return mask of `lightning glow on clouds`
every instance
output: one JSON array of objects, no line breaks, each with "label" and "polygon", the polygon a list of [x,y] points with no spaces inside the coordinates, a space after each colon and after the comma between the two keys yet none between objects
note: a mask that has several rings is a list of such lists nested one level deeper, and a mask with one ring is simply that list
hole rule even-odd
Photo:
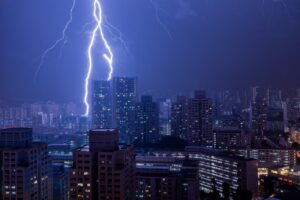
[{"label": "lightning glow on clouds", "polygon": [[45,59],[49,53],[53,50],[62,42],[64,42],[63,43],[60,50],[60,57],[62,53],[62,50],[66,44],[67,42],[67,35],[66,33],[69,27],[73,20],[73,12],[76,4],[76,0],[73,0],[73,2],[69,13],[69,17],[68,20],[65,25],[62,31],[61,36],[61,37],[57,39],[54,43],[43,52],[40,57],[40,61],[34,76],[34,80],[36,81],[38,74],[42,66],[44,65]]}]

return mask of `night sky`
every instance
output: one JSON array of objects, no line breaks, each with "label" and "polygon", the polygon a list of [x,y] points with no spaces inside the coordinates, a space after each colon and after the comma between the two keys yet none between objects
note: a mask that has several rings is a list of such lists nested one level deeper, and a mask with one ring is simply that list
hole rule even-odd
[{"label": "night sky", "polygon": [[[256,85],[272,87],[288,88],[300,86],[300,0],[265,0],[264,6],[261,0],[152,0],[160,6],[158,15],[171,34],[171,39],[156,18],[156,11],[149,0],[103,0],[103,8],[107,19],[122,32],[128,47],[128,52],[118,39],[118,35],[116,31],[112,34],[106,30],[106,34],[115,54],[115,76],[137,76],[139,80],[140,93],[172,94],[189,92],[196,88],[215,89],[238,89]],[[67,32],[68,42],[60,55],[61,45],[49,53],[35,81],[34,76],[42,52],[58,38],[68,18],[72,0],[0,0],[0,100],[9,101],[17,101],[50,100],[61,102],[68,101],[81,102],[87,65],[86,51],[93,20],[92,15],[92,0],[78,0],[74,12],[74,19]],[[101,43],[97,43],[94,56],[96,67],[93,79],[104,79],[107,75],[107,66],[103,61],[101,54]]]}]

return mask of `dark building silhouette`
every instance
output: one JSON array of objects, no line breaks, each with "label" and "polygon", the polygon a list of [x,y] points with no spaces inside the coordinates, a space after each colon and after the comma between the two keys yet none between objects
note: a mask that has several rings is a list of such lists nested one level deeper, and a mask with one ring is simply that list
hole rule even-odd
[{"label": "dark building silhouette", "polygon": [[140,102],[136,104],[136,126],[135,124],[136,129],[135,133],[138,140],[143,143],[153,143],[159,140],[159,105],[157,102],[153,102],[152,96],[142,96]]},{"label": "dark building silhouette", "polygon": [[53,200],[68,200],[69,186],[69,180],[68,173],[65,168],[63,164],[55,164],[57,163],[53,164]]},{"label": "dark building silhouette", "polygon": [[119,134],[117,130],[113,129],[96,129],[89,132],[89,146],[76,149],[73,153],[73,165],[70,171],[70,199],[78,200],[83,199],[96,199],[103,200],[109,199],[130,200],[134,199],[134,185],[135,181],[134,166],[134,158],[132,148],[131,146],[119,144]]},{"label": "dark building silhouette", "polygon": [[213,119],[212,100],[206,97],[205,91],[196,91],[193,98],[187,98],[183,96],[177,97],[177,101],[172,104],[172,108],[171,121],[172,132],[171,132],[173,136],[177,136],[188,141],[191,144],[200,144],[212,148],[213,146],[213,131],[212,133],[213,125]]},{"label": "dark building silhouette", "polygon": [[179,137],[183,139],[187,139],[188,119],[188,101],[187,97],[183,96],[178,96],[176,102],[174,102],[172,103],[171,112],[171,135]]},{"label": "dark building silhouette", "polygon": [[254,87],[252,88],[251,89],[252,95],[252,99],[250,108],[251,112],[250,113],[251,127],[253,132],[257,135],[263,135],[264,131],[266,130],[267,124],[267,112],[268,110],[266,97],[265,92],[261,87]]},{"label": "dark building silhouette", "polygon": [[1,188],[0,195],[0,199],[20,199],[24,200],[39,199],[52,199],[52,184],[51,163],[48,156],[47,144],[32,141],[32,129],[26,128],[13,128],[7,129],[0,130],[0,182]]},{"label": "dark building silhouette", "polygon": [[194,161],[190,161],[186,159],[182,160],[175,158],[166,157],[162,158],[158,158],[154,156],[147,155],[141,156],[141,155],[136,157],[136,199],[145,200],[158,200],[162,199],[177,200],[199,200],[199,182],[198,163]]},{"label": "dark building silhouette", "polygon": [[227,150],[232,148],[241,147],[246,147],[250,145],[250,139],[251,139],[250,135],[246,134],[245,131],[238,128],[232,127],[224,127],[220,128],[216,128],[213,130],[213,134],[214,148],[219,149]]},{"label": "dark building silhouette", "polygon": [[213,127],[212,116],[212,101],[211,99],[206,97],[205,91],[196,91],[193,98],[189,99],[188,106],[188,135],[187,140],[192,144],[200,144],[209,147],[213,147],[213,135],[212,131]]}]

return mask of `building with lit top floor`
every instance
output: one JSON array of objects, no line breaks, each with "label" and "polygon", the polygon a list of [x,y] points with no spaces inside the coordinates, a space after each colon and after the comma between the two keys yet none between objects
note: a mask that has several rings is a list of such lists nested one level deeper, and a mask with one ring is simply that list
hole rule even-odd
[{"label": "building with lit top floor", "polygon": [[225,153],[222,151],[198,147],[199,146],[190,146],[183,150],[174,151],[158,150],[153,150],[147,155],[152,155],[156,157],[156,159],[170,159],[175,158],[181,160],[189,159],[187,160],[197,162],[198,166],[198,172],[199,180],[197,185],[198,189],[206,193],[212,192],[213,184],[213,179],[216,183],[216,188],[221,195],[223,191],[223,183],[229,184],[231,197],[236,191],[239,186],[242,189],[251,191],[254,198],[258,198],[258,182],[257,169],[258,161],[253,159],[248,159],[241,157],[236,156],[230,153]]},{"label": "building with lit top floor", "polygon": [[286,167],[290,167],[296,165],[296,151],[292,149],[253,149],[247,148],[249,149],[231,149],[231,151],[240,156],[247,158],[257,159],[258,161],[258,167],[261,168],[268,168],[276,166],[278,167],[282,166]]},{"label": "building with lit top floor", "polygon": [[151,200],[169,199],[170,200],[199,200],[198,173],[198,167],[197,162],[186,160],[180,160],[176,158],[168,157],[163,157],[159,158],[154,156],[144,155],[136,156],[136,199]]}]

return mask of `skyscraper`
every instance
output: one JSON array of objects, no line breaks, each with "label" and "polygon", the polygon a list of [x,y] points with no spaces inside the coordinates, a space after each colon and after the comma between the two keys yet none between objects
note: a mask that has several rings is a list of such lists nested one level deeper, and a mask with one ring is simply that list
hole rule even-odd
[{"label": "skyscraper", "polygon": [[178,96],[176,102],[173,102],[171,108],[171,135],[174,136],[181,137],[179,138],[185,139],[187,138],[188,118],[188,98],[184,96]]},{"label": "skyscraper", "polygon": [[52,189],[51,166],[48,156],[47,145],[48,144],[35,142],[32,141],[32,129],[26,128],[14,128],[10,129],[6,129],[0,130],[0,182],[1,188],[0,195],[0,199],[22,199],[24,200],[37,199],[52,200]]},{"label": "skyscraper", "polygon": [[254,133],[258,135],[262,135],[266,128],[267,124],[267,102],[265,92],[262,88],[258,87],[254,87],[251,91],[252,91],[252,100],[250,109],[251,109],[250,115],[250,119],[251,127],[252,128]]},{"label": "skyscraper", "polygon": [[68,174],[63,164],[53,164],[53,200],[68,200],[68,196],[69,186],[68,181],[69,179]]},{"label": "skyscraper", "polygon": [[266,96],[266,99],[268,107],[277,108],[282,108],[282,92],[281,90],[267,89],[266,94],[267,92]]},{"label": "skyscraper", "polygon": [[196,91],[193,98],[189,99],[188,106],[188,138],[189,143],[196,144],[200,144],[209,147],[213,147],[213,137],[212,106],[212,100],[206,97],[205,91]]},{"label": "skyscraper", "polygon": [[191,144],[200,144],[209,147],[213,148],[213,130],[212,132],[213,127],[212,114],[213,114],[212,109],[212,100],[206,97],[205,91],[198,90],[194,93],[194,97],[189,99],[183,96],[177,97],[177,101],[172,104],[172,114],[171,121],[172,131],[172,135],[180,137],[187,140]]},{"label": "skyscraper", "polygon": [[153,102],[152,97],[153,96],[142,96],[141,98],[141,102],[137,103],[136,108],[136,126],[135,124],[136,130],[136,135],[142,143],[152,143],[156,142],[159,138],[159,105],[157,102]]},{"label": "skyscraper", "polygon": [[134,199],[134,186],[135,182],[134,175],[134,160],[133,151],[131,146],[119,144],[119,138],[118,131],[113,129],[97,129],[89,132],[89,146],[82,147],[74,150],[73,166],[70,170],[70,199],[78,200],[82,199],[95,199],[104,200],[109,199],[130,200]]},{"label": "skyscraper", "polygon": [[111,84],[109,81],[99,80],[97,81],[93,81],[92,94],[92,122],[93,128],[112,128],[112,93]]},{"label": "skyscraper", "polygon": [[172,104],[171,99],[160,98],[159,100],[158,98],[159,108],[159,121],[160,131],[159,129],[160,135],[171,135],[171,110]]},{"label": "skyscraper", "polygon": [[134,125],[135,121],[135,108],[137,97],[137,87],[136,89],[137,80],[136,78],[122,77],[115,77],[113,80],[113,123],[114,121],[113,127],[114,127],[118,128],[120,132],[121,140],[126,142],[130,141],[130,139],[134,134],[135,129]]}]

